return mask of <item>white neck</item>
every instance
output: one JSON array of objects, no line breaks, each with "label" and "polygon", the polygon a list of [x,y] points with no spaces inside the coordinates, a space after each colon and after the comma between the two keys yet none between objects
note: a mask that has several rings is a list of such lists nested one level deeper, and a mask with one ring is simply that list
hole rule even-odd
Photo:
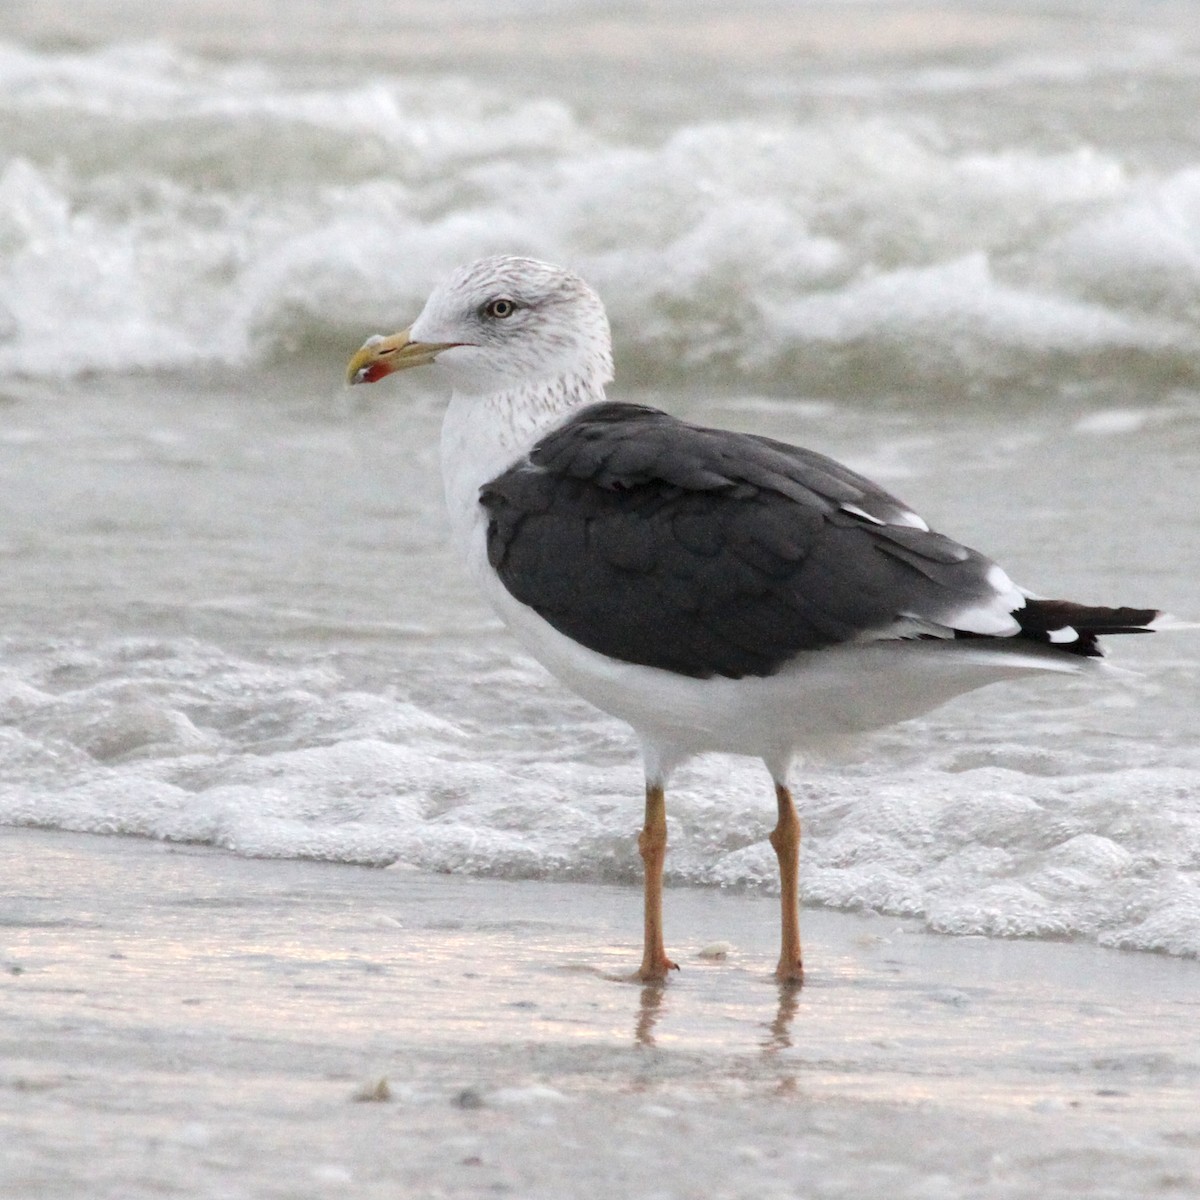
[{"label": "white neck", "polygon": [[485,395],[453,393],[443,422],[441,438],[441,459],[446,500],[455,539],[463,549],[468,551],[472,532],[484,513],[479,503],[479,489],[529,452],[544,435],[578,409],[605,399],[603,385],[595,378],[568,376],[511,390]]}]

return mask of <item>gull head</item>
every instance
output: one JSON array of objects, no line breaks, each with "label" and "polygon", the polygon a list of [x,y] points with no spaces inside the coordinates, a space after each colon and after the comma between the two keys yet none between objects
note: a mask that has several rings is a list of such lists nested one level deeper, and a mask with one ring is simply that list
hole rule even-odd
[{"label": "gull head", "polygon": [[612,378],[611,338],[607,318],[599,297],[582,279],[565,269],[533,259],[501,256],[482,259],[458,270],[435,288],[413,325],[395,334],[370,338],[349,362],[346,375],[350,384],[374,382],[398,370],[430,364],[457,393],[486,395],[561,380],[577,380],[599,389]]}]

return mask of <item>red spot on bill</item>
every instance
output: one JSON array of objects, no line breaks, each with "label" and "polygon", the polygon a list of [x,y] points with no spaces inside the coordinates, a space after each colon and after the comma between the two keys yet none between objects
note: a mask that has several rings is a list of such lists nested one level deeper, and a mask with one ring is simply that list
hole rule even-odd
[{"label": "red spot on bill", "polygon": [[374,383],[388,375],[392,370],[386,362],[374,362],[360,369],[356,382],[369,383]]}]

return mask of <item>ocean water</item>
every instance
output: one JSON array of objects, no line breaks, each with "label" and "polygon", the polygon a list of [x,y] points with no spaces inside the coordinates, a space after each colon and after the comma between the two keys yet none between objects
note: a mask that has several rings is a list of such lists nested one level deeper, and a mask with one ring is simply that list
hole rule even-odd
[{"label": "ocean water", "polygon": [[[435,453],[441,398],[410,377],[347,394],[341,367],[366,334],[405,324],[439,275],[485,252],[525,252],[573,264],[602,291],[614,320],[620,397],[658,403],[686,416],[802,441],[865,470],[1039,593],[1200,611],[1200,41],[1187,7],[1110,4],[913,7],[900,3],[664,7],[614,16],[587,2],[493,8],[297,5],[282,29],[274,6],[200,0],[179,9],[126,4],[14,5],[0,21],[0,822],[214,844],[245,856],[304,857],[516,877],[636,882],[640,773],[627,731],[568,695],[521,653],[482,606],[447,547]],[[1069,939],[1200,956],[1200,633],[1118,643],[1112,676],[996,687],[869,740],[844,761],[805,763],[794,777],[806,833],[802,880],[806,903],[911,915],[946,933]],[[668,881],[771,891],[770,784],[755,764],[712,758],[687,767],[669,799]]]}]

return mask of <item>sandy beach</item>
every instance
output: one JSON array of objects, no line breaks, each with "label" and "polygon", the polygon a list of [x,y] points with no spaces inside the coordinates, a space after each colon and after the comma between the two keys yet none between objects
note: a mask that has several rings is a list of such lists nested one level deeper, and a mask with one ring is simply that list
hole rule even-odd
[{"label": "sandy beach", "polygon": [[[638,921],[636,889],[463,878],[292,861],[248,861],[203,848],[25,830],[0,832],[3,943],[0,1196],[33,1200],[56,1198],[224,1197],[922,1197],[1189,1196],[1200,1190],[1196,963],[1077,945],[933,937],[892,918],[805,913],[811,982],[797,997],[770,982],[776,907],[772,899],[685,888],[668,892],[668,922],[683,969],[661,990],[614,979],[633,962]],[[725,942],[725,959],[701,956]]]}]

